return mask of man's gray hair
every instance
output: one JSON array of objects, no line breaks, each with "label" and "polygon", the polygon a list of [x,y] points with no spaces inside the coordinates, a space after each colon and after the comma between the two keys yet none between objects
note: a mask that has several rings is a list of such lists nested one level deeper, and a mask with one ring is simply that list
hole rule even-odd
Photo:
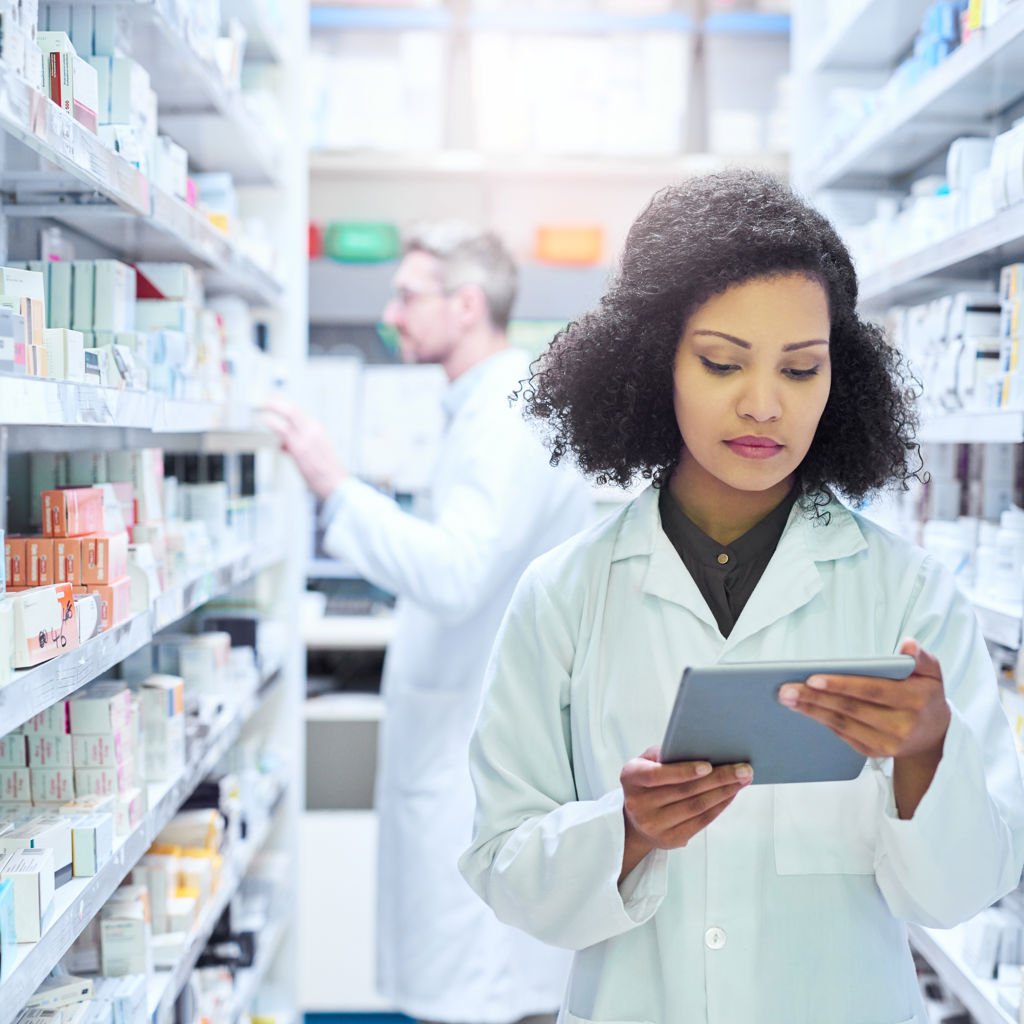
[{"label": "man's gray hair", "polygon": [[478,285],[484,294],[491,323],[497,329],[503,331],[507,329],[516,295],[518,273],[514,259],[502,241],[494,232],[484,231],[465,222],[452,220],[417,225],[404,238],[405,253],[424,252],[439,259],[442,288],[448,293],[467,285]]}]

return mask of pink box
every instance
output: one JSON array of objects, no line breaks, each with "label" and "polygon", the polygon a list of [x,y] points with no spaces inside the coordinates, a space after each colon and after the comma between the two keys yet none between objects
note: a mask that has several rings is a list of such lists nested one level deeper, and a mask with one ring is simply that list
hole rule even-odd
[{"label": "pink box", "polygon": [[96,596],[99,607],[100,631],[105,632],[131,617],[131,584],[128,576],[114,580],[110,585],[90,584],[84,588],[85,592]]},{"label": "pink box", "polygon": [[31,802],[30,769],[26,768],[6,768],[0,770],[0,801],[16,803],[27,803]]},{"label": "pink box", "polygon": [[20,768],[28,766],[28,754],[26,737],[21,734],[13,733],[0,738],[0,767]]},{"label": "pink box", "polygon": [[71,738],[65,735],[55,735],[39,734],[31,737],[29,744],[29,765],[33,768],[65,768],[69,769],[73,767]]},{"label": "pink box", "polygon": [[121,764],[104,768],[74,769],[75,790],[78,795],[102,795],[122,794],[135,787],[136,779],[134,761],[130,759]]},{"label": "pink box", "polygon": [[26,735],[30,737],[35,734],[58,735],[70,734],[69,706],[67,701],[61,700],[35,716],[24,724],[23,728]]},{"label": "pink box", "polygon": [[127,734],[121,731],[107,734],[81,734],[73,736],[73,760],[75,768],[108,768],[122,764],[133,756],[133,745],[129,742]]},{"label": "pink box", "polygon": [[118,795],[115,817],[115,831],[118,836],[123,836],[129,833],[140,823],[146,812],[146,798],[144,789],[132,788]]},{"label": "pink box", "polygon": [[35,804],[63,804],[75,799],[75,786],[73,769],[69,768],[30,768],[32,800]]}]

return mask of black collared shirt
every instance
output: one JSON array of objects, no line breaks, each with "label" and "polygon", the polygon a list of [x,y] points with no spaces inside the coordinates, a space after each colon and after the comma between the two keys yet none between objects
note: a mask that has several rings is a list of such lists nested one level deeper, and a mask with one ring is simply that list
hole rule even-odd
[{"label": "black collared shirt", "polygon": [[739,538],[728,545],[721,545],[706,534],[689,519],[665,486],[659,494],[659,509],[662,528],[675,548],[713,614],[723,636],[728,636],[769,563],[783,534],[796,494],[795,489],[769,514]]}]

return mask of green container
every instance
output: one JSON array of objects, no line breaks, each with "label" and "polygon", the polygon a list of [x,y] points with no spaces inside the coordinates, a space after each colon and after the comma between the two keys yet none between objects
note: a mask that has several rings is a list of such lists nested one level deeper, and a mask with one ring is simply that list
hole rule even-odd
[{"label": "green container", "polygon": [[396,225],[386,222],[335,221],[328,224],[324,238],[324,255],[337,261],[352,263],[375,263],[397,259],[400,254],[400,236]]}]

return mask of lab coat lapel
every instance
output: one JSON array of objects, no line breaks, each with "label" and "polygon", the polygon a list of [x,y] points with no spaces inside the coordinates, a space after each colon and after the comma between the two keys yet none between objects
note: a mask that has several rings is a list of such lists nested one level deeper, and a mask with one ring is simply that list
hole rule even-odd
[{"label": "lab coat lapel", "polygon": [[661,527],[658,505],[658,491],[650,487],[635,499],[627,510],[618,536],[614,556],[615,560],[642,555],[649,559],[641,586],[643,592],[685,608],[718,633],[718,625],[692,577]]},{"label": "lab coat lapel", "polygon": [[762,577],[748,601],[727,640],[724,655],[748,638],[772,625],[808,603],[822,590],[823,584],[819,563],[828,562],[855,555],[866,549],[867,545],[856,519],[847,509],[834,499],[817,518],[808,516],[799,504],[795,504],[780,542]]}]

